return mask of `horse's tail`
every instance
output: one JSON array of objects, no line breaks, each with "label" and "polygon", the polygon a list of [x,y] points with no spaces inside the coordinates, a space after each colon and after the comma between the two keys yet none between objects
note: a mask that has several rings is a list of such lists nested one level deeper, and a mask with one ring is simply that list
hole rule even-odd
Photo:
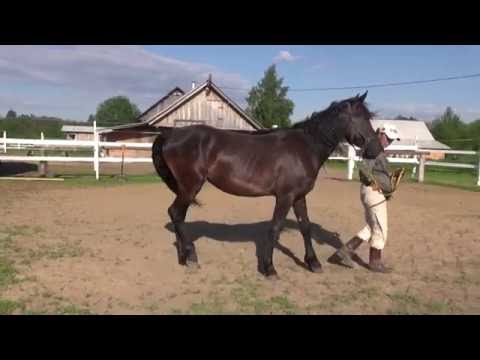
[{"label": "horse's tail", "polygon": [[[153,144],[152,149],[152,157],[154,166],[158,174],[172,192],[178,195],[178,184],[176,179],[165,161],[163,154],[163,147],[165,142],[170,134],[170,131],[167,131],[158,135]],[[192,202],[192,204],[198,206],[202,206],[195,198]]]}]

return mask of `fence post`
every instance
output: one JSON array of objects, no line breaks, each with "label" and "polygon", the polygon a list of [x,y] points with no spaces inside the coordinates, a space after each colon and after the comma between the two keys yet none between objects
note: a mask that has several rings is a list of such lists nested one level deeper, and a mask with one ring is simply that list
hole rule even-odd
[{"label": "fence post", "polygon": [[477,175],[478,177],[477,182],[477,186],[480,186],[480,151],[477,152],[478,160]]},{"label": "fence post", "polygon": [[121,177],[124,177],[124,157],[125,149],[125,145],[123,145],[122,148],[122,152],[121,169]]},{"label": "fence post", "polygon": [[354,148],[353,146],[349,144],[348,147],[348,171],[347,176],[348,180],[352,180],[353,179],[353,175],[355,163],[355,157],[356,153]]},{"label": "fence post", "polygon": [[7,135],[6,131],[3,131],[3,149],[5,154],[7,151],[7,142],[6,144]]},{"label": "fence post", "polygon": [[99,180],[99,140],[97,132],[96,121],[94,121],[93,124],[94,130],[93,128],[94,134],[94,168],[95,172],[96,180]]},{"label": "fence post", "polygon": [[[41,161],[40,164],[40,172],[41,176],[47,177],[48,175],[48,163],[45,161]],[[43,148],[40,152],[41,157],[45,156],[45,151]],[[44,134],[45,133],[41,132],[41,139],[42,141],[46,139],[44,139]]]},{"label": "fence post", "polygon": [[425,163],[425,154],[421,153],[423,154],[420,154],[419,165],[418,178],[418,182],[423,183],[424,181]]}]

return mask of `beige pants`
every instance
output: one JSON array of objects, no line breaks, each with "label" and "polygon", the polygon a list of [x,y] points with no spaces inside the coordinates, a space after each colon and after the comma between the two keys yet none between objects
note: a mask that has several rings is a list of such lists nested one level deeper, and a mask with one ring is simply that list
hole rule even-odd
[{"label": "beige pants", "polygon": [[370,243],[370,246],[381,251],[384,248],[387,240],[388,225],[387,220],[387,202],[383,194],[377,191],[375,191],[369,186],[362,185],[360,191],[360,198],[365,210],[365,218],[367,225],[356,235],[361,239]]}]

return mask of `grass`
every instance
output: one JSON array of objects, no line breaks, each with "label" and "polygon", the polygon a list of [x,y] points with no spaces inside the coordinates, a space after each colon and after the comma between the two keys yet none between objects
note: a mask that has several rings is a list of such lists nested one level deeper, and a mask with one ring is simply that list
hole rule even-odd
[{"label": "grass", "polygon": [[24,305],[22,303],[14,301],[8,300],[4,300],[0,299],[0,315],[8,315],[12,314],[15,310],[20,309],[24,309]]},{"label": "grass", "polygon": [[243,278],[235,282],[236,285],[227,296],[221,296],[215,292],[210,294],[207,299],[203,299],[199,302],[192,303],[186,311],[177,309],[173,310],[171,314],[183,314],[198,315],[245,314],[295,314],[303,312],[299,307],[286,296],[275,296],[266,298],[259,295],[259,285],[249,279]]},{"label": "grass", "polygon": [[[465,190],[479,192],[480,190],[480,186],[476,186],[477,180],[477,172],[473,169],[458,169],[433,166],[427,166],[425,169],[425,176],[424,183],[431,185],[438,185],[457,188]],[[327,171],[330,169],[338,170],[346,173],[347,169],[347,163],[343,161],[327,161],[326,165]],[[411,177],[413,166],[409,164],[391,164],[392,167],[402,166],[406,168],[406,172],[403,181],[411,183],[416,183],[417,179]],[[358,166],[355,166],[354,179],[358,181]]]},{"label": "grass", "polygon": [[85,308],[81,308],[75,305],[71,304],[65,306],[63,306],[56,309],[55,314],[62,315],[89,315],[93,314],[89,310]]},{"label": "grass", "polygon": [[1,259],[0,257],[0,289],[5,287],[15,282],[15,279],[17,272],[11,261],[6,258],[2,257]]},{"label": "grass", "polygon": [[100,176],[99,180],[96,180],[95,176],[91,175],[72,175],[63,175],[56,176],[66,179],[62,185],[73,187],[81,187],[102,186],[106,187],[110,186],[114,186],[134,184],[139,184],[158,183],[162,182],[161,178],[157,174],[143,175],[130,175],[122,177],[115,175],[108,175]]},{"label": "grass", "polygon": [[388,294],[387,295],[393,303],[393,306],[386,312],[390,315],[420,315],[443,314],[450,314],[460,309],[447,302],[434,300],[427,301],[423,301],[414,295],[406,293],[398,293]]},{"label": "grass", "polygon": [[65,242],[65,243],[47,246],[48,245],[42,245],[36,250],[28,249],[28,260],[37,260],[41,258],[56,259],[67,257],[78,257],[84,255],[84,249],[74,244],[69,244]]},{"label": "grass", "polygon": [[8,259],[10,254],[17,249],[13,246],[14,238],[17,236],[31,235],[44,230],[39,227],[32,228],[25,225],[16,225],[14,226],[9,226],[0,228],[0,290],[16,282],[17,271],[12,260]]}]

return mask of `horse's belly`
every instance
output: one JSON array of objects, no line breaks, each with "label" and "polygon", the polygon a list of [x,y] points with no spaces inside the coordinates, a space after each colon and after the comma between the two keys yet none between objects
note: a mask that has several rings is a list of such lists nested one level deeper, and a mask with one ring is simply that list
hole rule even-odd
[{"label": "horse's belly", "polygon": [[261,179],[250,176],[246,176],[233,172],[217,172],[214,174],[209,174],[206,179],[217,188],[229,194],[240,196],[261,196],[270,195],[272,192],[272,187],[271,185],[261,181]]}]

